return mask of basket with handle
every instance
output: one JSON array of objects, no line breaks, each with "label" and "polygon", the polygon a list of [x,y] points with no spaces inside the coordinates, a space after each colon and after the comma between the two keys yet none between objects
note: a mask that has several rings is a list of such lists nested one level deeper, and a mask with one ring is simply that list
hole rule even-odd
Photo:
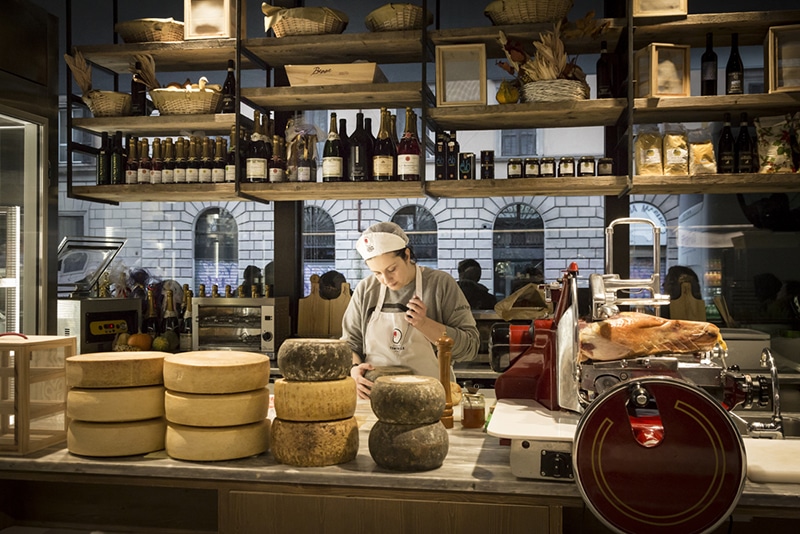
[{"label": "basket with handle", "polygon": [[348,15],[338,10],[325,7],[306,7],[285,9],[264,3],[261,8],[265,16],[265,29],[272,29],[278,38],[286,36],[307,35],[336,34],[343,32],[349,21]]},{"label": "basket with handle", "polygon": [[111,117],[126,116],[130,114],[131,108],[131,95],[127,93],[123,93],[111,91],[92,90],[83,95],[82,99],[87,105],[91,111],[94,117]]},{"label": "basket with handle", "polygon": [[184,41],[184,23],[170,18],[165,19],[149,18],[119,22],[115,26],[115,30],[126,43],[156,42],[179,41]]},{"label": "basket with handle", "polygon": [[572,7],[574,0],[495,0],[486,6],[484,13],[495,25],[506,25],[530,23],[556,22],[564,18]]},{"label": "basket with handle", "polygon": [[222,100],[222,93],[210,90],[186,90],[164,89],[152,89],[150,93],[153,103],[161,115],[209,114],[213,114],[219,111]]},{"label": "basket with handle", "polygon": [[389,3],[369,13],[365,19],[365,24],[368,29],[373,32],[421,29],[425,26],[430,25],[433,21],[433,15],[428,11],[424,16],[422,7],[406,3]]}]

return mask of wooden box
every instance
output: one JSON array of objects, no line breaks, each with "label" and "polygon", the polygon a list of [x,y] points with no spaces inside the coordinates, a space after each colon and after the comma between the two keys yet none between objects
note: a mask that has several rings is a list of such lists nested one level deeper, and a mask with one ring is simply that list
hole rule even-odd
[{"label": "wooden box", "polygon": [[652,43],[646,47],[636,52],[634,56],[635,97],[690,97],[690,47],[686,45],[681,45],[658,43]]},{"label": "wooden box", "polygon": [[765,85],[769,93],[800,90],[800,25],[789,25],[785,26],[770,27],[764,44],[764,63]]},{"label": "wooden box", "polygon": [[681,16],[686,16],[688,12],[688,0],[633,0],[633,7],[632,9],[634,17],[658,17]]},{"label": "wooden box", "polygon": [[358,62],[357,63],[304,65],[286,65],[285,70],[291,86],[309,86],[375,83],[385,83],[387,79],[376,63]]},{"label": "wooden box", "polygon": [[65,359],[76,354],[76,338],[57,336],[22,336],[18,334],[7,334],[0,337],[0,455],[25,455],[65,441],[67,429]]},{"label": "wooden box", "polygon": [[[184,0],[184,39],[231,38],[236,37],[236,0]],[[242,22],[242,37],[245,38],[245,19],[243,13]]]},{"label": "wooden box", "polygon": [[487,78],[486,69],[486,55],[485,44],[473,44],[443,45],[436,46],[436,107],[467,105],[486,105],[486,91]]}]

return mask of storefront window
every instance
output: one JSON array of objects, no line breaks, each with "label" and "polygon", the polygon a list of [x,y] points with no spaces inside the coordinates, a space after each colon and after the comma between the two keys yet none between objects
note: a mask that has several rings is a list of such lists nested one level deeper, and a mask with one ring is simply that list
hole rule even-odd
[{"label": "storefront window", "polygon": [[399,209],[391,219],[407,233],[409,240],[409,245],[414,252],[420,265],[432,268],[438,268],[438,229],[436,221],[431,212],[422,206],[410,205]]},{"label": "storefront window", "polygon": [[332,218],[325,210],[316,206],[304,206],[303,235],[303,253],[304,295],[310,294],[310,277],[314,274],[321,275],[335,268],[335,226]]},{"label": "storefront window", "polygon": [[522,203],[515,203],[506,207],[499,212],[494,225],[493,236],[494,276],[494,292],[498,299],[504,298],[520,287],[530,282],[538,283],[543,281],[544,253],[544,224],[538,211],[530,205]]},{"label": "storefront window", "polygon": [[234,217],[227,211],[221,208],[212,208],[199,213],[196,223],[194,251],[195,261],[195,287],[204,284],[209,290],[215,283],[222,290],[227,284],[235,288],[238,284],[238,228]]}]

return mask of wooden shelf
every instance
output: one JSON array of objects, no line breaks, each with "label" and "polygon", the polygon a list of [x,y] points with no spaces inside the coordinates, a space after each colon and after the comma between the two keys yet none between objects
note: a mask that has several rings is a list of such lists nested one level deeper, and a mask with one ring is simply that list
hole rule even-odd
[{"label": "wooden shelf", "polygon": [[[121,74],[128,74],[130,62],[134,54],[150,54],[154,59],[157,73],[214,70],[226,70],[227,60],[236,58],[235,39],[229,39],[212,39],[108,45],[90,45],[77,47],[88,61]],[[255,66],[248,61],[241,67],[252,68]],[[165,85],[173,80],[160,79],[161,84]],[[180,82],[184,80],[174,80]]]},{"label": "wooden shelf", "polygon": [[800,192],[800,175],[790,173],[786,174],[716,174],[685,176],[633,176],[630,194],[718,194],[743,193]]},{"label": "wooden shelf", "polygon": [[421,182],[355,182],[321,183],[286,182],[282,183],[273,183],[255,184],[251,183],[241,184],[241,192],[246,195],[255,199],[265,201],[289,201],[315,199],[338,200],[367,199],[402,198],[418,198],[424,196],[423,186]]},{"label": "wooden shelf", "polygon": [[778,115],[792,111],[800,110],[800,91],[765,94],[678,97],[670,98],[638,98],[634,100],[634,123],[685,122],[720,121],[725,112],[731,112],[734,120],[738,121],[738,113],[745,110],[752,117],[762,115]]},{"label": "wooden shelf", "polygon": [[595,176],[589,177],[527,178],[483,180],[426,181],[426,189],[429,196],[444,198],[459,198],[526,195],[531,196],[545,195],[554,196],[584,196],[588,195],[615,196],[620,194],[625,188],[627,184],[627,176],[616,176],[602,177]]},{"label": "wooden shelf", "polygon": [[[124,134],[129,134],[141,136],[178,135],[182,132],[188,132],[203,131],[207,134],[229,134],[235,123],[235,114],[199,114],[197,115],[174,115],[122,117],[78,118],[73,119],[73,127],[98,133],[120,131]],[[252,124],[251,120],[242,118],[243,124]]]},{"label": "wooden shelf", "polygon": [[183,183],[179,184],[161,184],[157,185],[145,184],[86,186],[73,186],[73,197],[111,202],[176,202],[245,200],[236,194],[234,183],[217,184],[195,183],[189,184]]},{"label": "wooden shelf", "polygon": [[242,89],[242,95],[257,104],[275,111],[286,111],[312,109],[350,109],[375,108],[386,106],[394,108],[407,107],[421,107],[423,100],[420,82],[399,82],[401,83],[354,84],[331,86],[279,87]]}]

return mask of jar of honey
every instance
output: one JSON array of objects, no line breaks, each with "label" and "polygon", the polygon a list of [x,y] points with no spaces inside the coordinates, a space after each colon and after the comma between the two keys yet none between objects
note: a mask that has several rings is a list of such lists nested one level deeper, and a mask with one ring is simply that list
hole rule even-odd
[{"label": "jar of honey", "polygon": [[485,423],[485,397],[475,389],[475,393],[464,393],[462,396],[462,416],[461,420],[463,428],[482,428]]}]

